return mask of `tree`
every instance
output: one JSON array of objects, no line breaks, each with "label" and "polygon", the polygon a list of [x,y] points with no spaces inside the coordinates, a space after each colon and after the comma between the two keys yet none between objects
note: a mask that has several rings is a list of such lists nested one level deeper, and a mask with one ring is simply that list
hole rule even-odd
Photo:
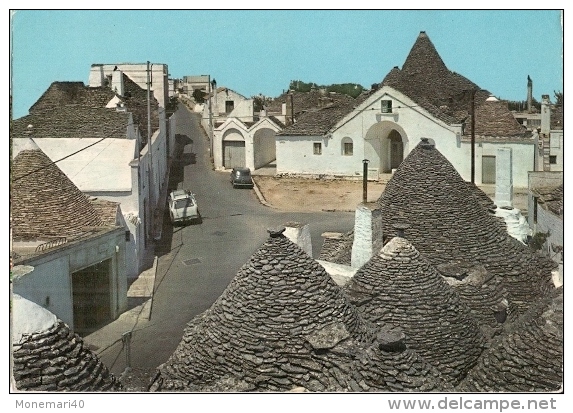
[{"label": "tree", "polygon": [[562,106],[563,104],[563,92],[560,92],[554,91],[554,94],[556,101],[555,105],[558,106]]},{"label": "tree", "polygon": [[324,85],[318,85],[313,82],[304,82],[300,80],[292,80],[289,85],[289,89],[300,92],[309,92],[313,89],[324,89],[328,92],[333,92],[348,95],[355,98],[359,95],[365,90],[363,86],[359,84],[351,83],[338,84]]}]

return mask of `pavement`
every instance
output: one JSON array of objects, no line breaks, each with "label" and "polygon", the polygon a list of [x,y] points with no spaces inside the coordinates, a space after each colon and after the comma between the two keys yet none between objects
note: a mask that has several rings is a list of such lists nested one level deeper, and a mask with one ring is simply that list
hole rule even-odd
[{"label": "pavement", "polygon": [[[155,287],[155,281],[157,270],[158,257],[154,255],[154,246],[145,251],[146,256],[144,261],[148,263],[153,259],[151,267],[141,272],[137,278],[128,280],[129,285],[127,293],[128,310],[124,312],[116,319],[90,334],[83,337],[84,343],[98,355],[122,340],[128,340],[132,332],[143,327],[146,323],[150,322],[153,305],[153,295]],[[159,195],[158,205],[154,212],[153,235],[155,241],[161,240],[164,212],[166,205],[167,193],[169,185],[169,173],[168,173]],[[168,159],[168,171],[170,171],[172,159]]]}]

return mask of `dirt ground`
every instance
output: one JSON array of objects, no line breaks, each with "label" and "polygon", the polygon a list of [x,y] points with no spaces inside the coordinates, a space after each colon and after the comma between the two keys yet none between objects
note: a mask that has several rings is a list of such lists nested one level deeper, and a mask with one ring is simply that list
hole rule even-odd
[{"label": "dirt ground", "polygon": [[[362,201],[363,193],[363,185],[361,180],[325,179],[295,178],[267,176],[255,176],[254,180],[267,203],[280,210],[291,212],[347,211],[354,211]],[[367,195],[368,202],[373,202],[377,200],[384,190],[390,175],[378,180],[368,182]],[[514,188],[514,207],[520,209],[523,214],[527,214],[527,189]],[[495,199],[495,185],[485,185],[480,187],[490,198]]]},{"label": "dirt ground", "polygon": [[[298,212],[343,211],[354,211],[357,205],[362,202],[363,192],[362,180],[322,179],[273,177],[269,176],[255,176],[255,181],[266,201],[274,207],[283,211]],[[379,198],[385,187],[385,182],[374,182],[368,182],[367,195],[368,202],[374,202]]]}]

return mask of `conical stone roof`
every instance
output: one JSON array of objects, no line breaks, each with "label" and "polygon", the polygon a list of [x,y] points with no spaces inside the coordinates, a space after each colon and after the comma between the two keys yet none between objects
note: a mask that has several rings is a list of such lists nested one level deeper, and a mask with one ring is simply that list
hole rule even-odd
[{"label": "conical stone roof", "polygon": [[466,304],[481,330],[484,336],[488,339],[502,332],[506,322],[515,310],[515,306],[509,300],[509,295],[502,281],[489,273],[480,265],[475,266],[461,263],[442,264],[435,267],[438,271],[456,292],[462,302]]},{"label": "conical stone roof", "polygon": [[448,388],[437,370],[415,353],[404,347],[399,334],[386,330],[375,330],[359,316],[342,291],[321,267],[299,247],[286,238],[278,231],[271,236],[241,269],[213,306],[190,322],[177,349],[167,362],[159,367],[156,377],[150,387],[150,391],[288,391],[298,388],[314,391],[430,391]]},{"label": "conical stone roof", "polygon": [[121,391],[122,387],[120,383],[109,371],[98,358],[83,342],[82,338],[72,332],[64,322],[58,319],[49,311],[14,293],[12,297],[13,309],[13,326],[12,330],[13,342],[12,348],[13,370],[13,378],[18,390],[38,392],[49,391],[73,392],[82,391],[90,392]]},{"label": "conical stone roof", "polygon": [[511,325],[511,329],[492,342],[490,347],[481,356],[478,363],[458,386],[456,390],[470,392],[552,392],[562,390],[563,382],[563,343],[564,335],[563,312],[563,288],[556,289],[550,296],[539,302],[528,311],[515,323]]},{"label": "conical stone roof", "polygon": [[416,146],[405,159],[390,180],[378,201],[382,218],[382,234],[386,239],[398,234],[393,225],[397,222],[407,222],[410,226],[406,232],[406,237],[434,266],[459,261],[483,265],[487,271],[502,278],[513,302],[517,305],[520,313],[551,287],[551,270],[556,265],[550,260],[534,253],[526,246],[509,236],[503,222],[496,218],[483,207],[483,195],[475,193],[461,177],[450,162],[431,144],[425,140]]},{"label": "conical stone roof", "polygon": [[453,383],[459,382],[476,362],[483,349],[485,341],[476,322],[471,315],[469,308],[462,302],[454,291],[430,264],[406,239],[395,237],[389,242],[358,271],[353,278],[344,288],[351,300],[366,319],[376,324],[387,323],[400,327],[406,336],[405,342],[408,347],[419,354]]},{"label": "conical stone roof", "polygon": [[93,206],[88,199],[58,167],[35,144],[17,154],[12,163],[10,196],[12,210],[13,238],[23,240],[34,240],[53,237],[72,237],[82,232],[82,228],[103,225],[102,220]]}]

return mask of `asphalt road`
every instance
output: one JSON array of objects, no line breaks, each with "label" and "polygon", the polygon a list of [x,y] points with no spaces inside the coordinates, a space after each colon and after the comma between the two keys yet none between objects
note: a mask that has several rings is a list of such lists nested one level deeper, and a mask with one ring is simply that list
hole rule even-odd
[{"label": "asphalt road", "polygon": [[[214,171],[210,162],[209,143],[199,123],[199,115],[192,113],[181,105],[177,114],[177,145],[180,150],[172,164],[170,180],[170,189],[180,188],[189,189],[195,194],[203,222],[182,226],[171,226],[169,216],[165,215],[161,241],[156,242],[155,253],[158,257],[157,272],[151,320],[133,333],[131,344],[131,363],[133,368],[154,369],[169,358],[181,340],[185,326],[192,318],[207,309],[220,295],[241,267],[268,237],[267,228],[280,226],[291,221],[308,223],[311,233],[314,257],[318,254],[322,241],[320,234],[326,231],[348,232],[353,226],[354,214],[345,212],[299,213],[286,213],[261,205],[253,189],[233,189],[227,172]],[[113,358],[111,369],[113,373],[121,373],[126,366],[119,346],[116,357],[109,353],[107,358]]]}]

